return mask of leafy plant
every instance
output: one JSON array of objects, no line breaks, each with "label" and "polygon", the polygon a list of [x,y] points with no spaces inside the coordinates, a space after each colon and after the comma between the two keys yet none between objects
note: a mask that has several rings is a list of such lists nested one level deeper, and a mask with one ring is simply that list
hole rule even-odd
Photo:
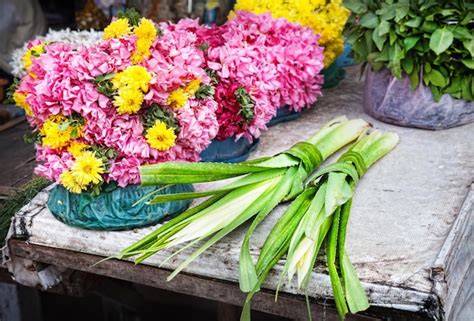
[{"label": "leafy plant", "polygon": [[286,260],[278,286],[278,290],[286,274],[290,283],[297,274],[298,288],[303,287],[307,291],[317,256],[321,249],[325,244],[327,264],[337,310],[342,320],[348,312],[355,313],[367,309],[369,304],[364,290],[345,250],[346,230],[349,218],[352,200],[357,183],[369,167],[395,147],[399,140],[397,134],[375,131],[363,137],[356,143],[336,162],[316,172],[308,178],[305,189],[293,202],[279,219],[270,232],[261,250],[257,261],[255,265],[256,277],[250,289],[242,311],[241,321],[250,321],[250,301],[259,289],[269,272],[285,254]]},{"label": "leafy plant", "polygon": [[409,77],[413,91],[421,82],[431,89],[434,99],[438,102],[443,94],[449,94],[455,98],[474,101],[474,35],[472,31],[474,26],[474,3],[461,0],[448,1],[426,0],[401,0],[397,1],[355,0],[345,0],[343,4],[353,12],[346,27],[347,41],[352,45],[355,61],[369,63],[376,72],[383,68],[388,68],[395,77],[400,78],[406,73]]}]

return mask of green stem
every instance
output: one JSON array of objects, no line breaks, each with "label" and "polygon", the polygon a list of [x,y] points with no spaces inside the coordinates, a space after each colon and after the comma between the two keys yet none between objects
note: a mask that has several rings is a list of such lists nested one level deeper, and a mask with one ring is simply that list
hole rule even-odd
[{"label": "green stem", "polygon": [[339,123],[336,123],[324,128],[314,136],[306,141],[317,146],[324,160],[337,151],[356,139],[369,125],[367,122],[361,119],[355,119],[353,120],[346,120]]}]

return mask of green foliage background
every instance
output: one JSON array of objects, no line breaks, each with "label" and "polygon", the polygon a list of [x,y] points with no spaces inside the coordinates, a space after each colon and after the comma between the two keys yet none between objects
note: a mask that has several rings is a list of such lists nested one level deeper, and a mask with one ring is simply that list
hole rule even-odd
[{"label": "green foliage background", "polygon": [[455,98],[474,101],[474,2],[470,1],[456,0],[447,1],[425,0],[374,1],[370,0],[344,0],[344,5],[353,12],[346,26],[347,40],[352,46],[354,57],[357,62],[369,63],[376,72],[386,66],[396,78],[401,78],[404,72],[410,77],[412,90],[416,88],[421,82],[430,88],[436,101],[444,94],[449,94]]}]

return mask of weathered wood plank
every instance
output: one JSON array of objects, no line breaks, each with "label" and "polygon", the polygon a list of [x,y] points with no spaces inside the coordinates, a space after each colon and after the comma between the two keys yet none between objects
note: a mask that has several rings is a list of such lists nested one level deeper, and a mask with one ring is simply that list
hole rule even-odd
[{"label": "weathered wood plank", "polygon": [[434,283],[433,292],[438,295],[444,308],[445,315],[447,320],[471,320],[474,315],[474,253],[473,249],[474,239],[474,185],[471,185],[471,191],[466,198],[453,226],[435,262],[431,272]]},{"label": "weathered wood plank", "polygon": [[[244,301],[245,295],[240,291],[238,284],[210,278],[205,278],[183,273],[179,275],[171,282],[166,282],[166,278],[169,274],[169,270],[143,265],[134,266],[131,262],[115,260],[106,261],[95,266],[100,257],[93,255],[35,245],[22,241],[10,239],[9,244],[11,255],[29,259],[36,261],[70,268],[81,271],[120,279],[140,284],[180,293],[208,299],[240,307]],[[307,319],[304,297],[283,293],[279,295],[278,302],[274,303],[274,293],[265,290],[256,295],[252,305],[255,310],[294,319],[303,320]],[[311,300],[312,315],[315,320],[333,320],[337,315],[331,300],[318,302]],[[414,313],[387,311],[387,315],[394,313],[402,320],[423,320]],[[352,315],[345,320],[380,320],[376,316]],[[369,309],[369,315],[373,315]]]}]

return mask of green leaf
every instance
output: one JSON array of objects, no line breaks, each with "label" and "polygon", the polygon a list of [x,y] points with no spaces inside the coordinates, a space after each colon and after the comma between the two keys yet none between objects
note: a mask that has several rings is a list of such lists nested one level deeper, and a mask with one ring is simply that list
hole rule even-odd
[{"label": "green leaf", "polygon": [[448,49],[451,45],[453,41],[453,36],[452,32],[445,28],[441,29],[437,29],[431,36],[429,45],[430,49],[434,51],[437,55],[439,55]]},{"label": "green leaf", "polygon": [[461,60],[465,66],[472,70],[474,69],[474,59],[463,59]]},{"label": "green leaf", "polygon": [[417,28],[421,25],[422,19],[421,17],[416,17],[414,18],[409,20],[404,23],[405,26],[413,28]]},{"label": "green leaf", "polygon": [[446,78],[442,75],[442,73],[435,69],[432,69],[429,73],[425,74],[425,77],[427,77],[428,82],[436,86],[442,87],[446,86],[448,82]]},{"label": "green leaf", "polygon": [[464,47],[468,50],[472,58],[473,56],[474,58],[474,39],[471,40],[467,41],[464,41],[463,43]]},{"label": "green leaf", "polygon": [[373,29],[379,24],[379,21],[378,16],[371,12],[367,12],[360,20],[360,25],[366,28]]},{"label": "green leaf", "polygon": [[412,36],[408,37],[403,40],[405,51],[407,51],[407,52],[411,49],[416,45],[420,38],[419,36]]},{"label": "green leaf", "polygon": [[469,100],[473,100],[472,83],[471,85],[472,77],[463,77],[462,82],[462,95],[463,99]]},{"label": "green leaf", "polygon": [[381,36],[382,36],[388,33],[390,29],[390,23],[386,21],[382,21],[379,26],[378,31],[378,35]]},{"label": "green leaf", "polygon": [[346,297],[350,312],[354,314],[358,312],[366,310],[369,306],[369,304],[365,291],[349,258],[346,252],[342,260],[341,270],[343,270],[343,277],[345,292]]},{"label": "green leaf", "polygon": [[402,61],[402,67],[407,74],[411,74],[413,71],[414,67],[414,63],[412,58],[407,58]]},{"label": "green leaf", "polygon": [[374,31],[372,35],[372,38],[377,47],[379,51],[382,51],[384,43],[385,43],[387,37],[386,36],[386,35],[381,36],[379,35],[380,31],[380,26],[377,26]]},{"label": "green leaf", "polygon": [[343,3],[343,5],[354,13],[357,14],[361,14],[366,12],[367,11],[367,7],[363,2],[356,0],[344,0]]},{"label": "green leaf", "polygon": [[421,30],[427,34],[431,34],[437,30],[438,29],[438,25],[435,23],[431,21],[427,21],[425,20],[422,25],[421,28]]},{"label": "green leaf", "polygon": [[395,18],[396,13],[395,10],[395,6],[393,5],[388,5],[381,9],[376,11],[377,15],[381,15],[381,20],[387,21],[392,19]]},{"label": "green leaf", "polygon": [[446,94],[447,93],[451,94],[455,93],[460,92],[462,88],[462,81],[460,77],[455,77],[457,78],[452,79],[451,84],[444,90]]},{"label": "green leaf", "polygon": [[375,58],[374,57],[374,61],[379,62],[385,62],[389,60],[389,46],[387,45],[385,45],[381,53]]},{"label": "green leaf", "polygon": [[404,4],[399,4],[395,10],[395,20],[396,22],[400,22],[402,19],[406,17],[409,11],[409,3],[408,5]]},{"label": "green leaf", "polygon": [[469,29],[463,26],[455,26],[454,28],[450,28],[451,32],[452,31],[454,38],[463,41],[474,39],[474,37],[473,33],[468,30]]},{"label": "green leaf", "polygon": [[395,30],[393,29],[392,28],[389,32],[389,39],[390,45],[393,45],[397,39],[397,35]]},{"label": "green leaf", "polygon": [[410,81],[411,89],[414,90],[418,87],[419,83],[419,67],[417,66],[415,66],[413,72],[409,75]]},{"label": "green leaf", "polygon": [[437,87],[433,86],[430,86],[430,88],[433,98],[434,101],[439,102],[442,96],[441,92],[440,91]]}]

